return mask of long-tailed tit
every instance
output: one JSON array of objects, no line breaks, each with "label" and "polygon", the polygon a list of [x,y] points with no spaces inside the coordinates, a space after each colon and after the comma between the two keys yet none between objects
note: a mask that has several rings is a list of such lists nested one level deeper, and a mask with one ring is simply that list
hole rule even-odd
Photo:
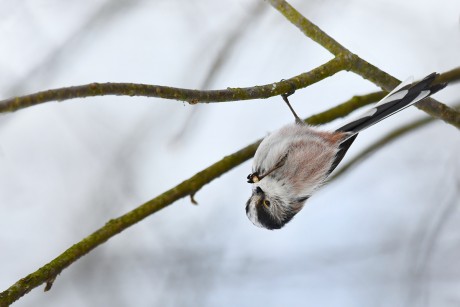
[{"label": "long-tailed tit", "polygon": [[359,133],[363,130],[405,108],[435,93],[445,87],[446,83],[432,84],[438,74],[432,73],[419,82],[413,84],[409,81],[403,82],[371,109],[334,131],[321,131],[305,123],[300,119],[292,108],[287,98],[291,93],[282,95],[283,99],[289,107],[295,118],[295,123],[289,124],[270,134],[262,141],[255,154],[251,173],[248,177],[248,182],[252,184],[252,194],[246,205],[246,213],[249,219],[257,226],[269,229],[280,229],[293,218],[303,207],[307,199],[320,187],[324,184],[329,174],[336,168]]}]

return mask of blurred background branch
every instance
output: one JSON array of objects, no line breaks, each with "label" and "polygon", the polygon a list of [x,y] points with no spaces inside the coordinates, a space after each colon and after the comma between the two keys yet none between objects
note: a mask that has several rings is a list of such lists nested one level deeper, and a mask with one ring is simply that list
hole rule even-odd
[{"label": "blurred background branch", "polygon": [[[225,65],[231,57],[232,53],[234,53],[237,45],[241,40],[244,35],[249,29],[253,29],[255,24],[265,15],[263,14],[268,6],[262,1],[256,1],[252,6],[244,17],[238,22],[231,24],[231,28],[226,36],[224,42],[217,52],[214,53],[214,57],[199,87],[200,90],[205,90],[210,88],[218,75],[222,72]],[[193,121],[201,110],[204,110],[197,104],[189,113],[186,120],[175,135],[172,137],[171,143],[176,144],[188,134],[190,133],[190,128]],[[210,45],[215,43],[216,37],[212,37],[209,43],[203,45],[200,51],[200,54],[204,54],[209,49]],[[220,32],[215,35],[218,36],[223,36]],[[194,73],[194,69],[191,69],[192,73]]]}]

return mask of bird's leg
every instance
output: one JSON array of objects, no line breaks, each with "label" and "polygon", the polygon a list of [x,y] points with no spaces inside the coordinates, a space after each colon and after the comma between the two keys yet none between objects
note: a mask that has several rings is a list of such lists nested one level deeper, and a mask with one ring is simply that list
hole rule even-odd
[{"label": "bird's leg", "polygon": [[292,107],[288,99],[289,96],[295,93],[295,89],[294,85],[291,84],[292,87],[290,91],[281,95],[281,96],[289,108],[295,118],[296,123],[299,124],[303,124],[305,123],[301,120]]}]

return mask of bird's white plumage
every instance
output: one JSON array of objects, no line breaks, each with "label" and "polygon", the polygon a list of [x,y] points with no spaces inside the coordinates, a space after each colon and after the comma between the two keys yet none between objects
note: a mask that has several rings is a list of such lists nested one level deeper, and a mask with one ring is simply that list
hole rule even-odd
[{"label": "bird's white plumage", "polygon": [[[305,201],[312,193],[324,183],[337,153],[341,139],[337,134],[319,131],[310,126],[302,124],[289,124],[267,136],[262,142],[256,152],[253,164],[253,172],[264,177],[258,181],[253,181],[253,192],[246,209],[247,215],[254,225],[267,228],[279,228],[294,216],[302,208]],[[262,213],[270,217],[270,226],[261,222],[260,217]],[[270,206],[263,207],[263,200],[270,201]],[[304,157],[310,157],[307,161]],[[268,171],[270,175],[265,176]]]},{"label": "bird's white plumage", "polygon": [[409,90],[402,90],[390,95],[388,95],[378,103],[377,103],[375,107],[377,107],[388,103],[393,101],[402,99],[403,97],[407,95],[408,91]]},{"label": "bird's white plumage", "polygon": [[414,102],[417,102],[427,97],[430,93],[430,91],[426,90],[421,92],[420,93],[414,100]]},{"label": "bird's white plumage", "polygon": [[[308,125],[290,124],[269,135],[262,141],[255,155],[253,163],[253,172],[265,172],[276,167],[282,157],[286,157],[282,167],[274,171],[274,175],[266,178],[254,184],[255,186],[259,186],[265,191],[273,195],[285,197],[285,195],[309,195],[323,182],[327,175],[330,166],[337,152],[340,139],[336,140],[337,144],[331,145],[332,140],[327,139],[328,135],[326,132],[321,132]],[[276,183],[280,180],[286,180],[291,184],[283,186]],[[305,161],[305,157],[310,157],[309,161]],[[317,167],[322,164],[324,167]]]}]

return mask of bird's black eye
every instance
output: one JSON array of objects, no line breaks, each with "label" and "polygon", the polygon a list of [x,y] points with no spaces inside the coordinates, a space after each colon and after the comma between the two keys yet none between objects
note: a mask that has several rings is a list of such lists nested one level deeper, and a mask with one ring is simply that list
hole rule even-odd
[{"label": "bird's black eye", "polygon": [[263,193],[263,191],[260,187],[256,187],[256,192],[259,193]]},{"label": "bird's black eye", "polygon": [[268,206],[269,208],[271,204],[270,201],[269,201],[265,199],[263,202],[263,205],[268,208]]}]

